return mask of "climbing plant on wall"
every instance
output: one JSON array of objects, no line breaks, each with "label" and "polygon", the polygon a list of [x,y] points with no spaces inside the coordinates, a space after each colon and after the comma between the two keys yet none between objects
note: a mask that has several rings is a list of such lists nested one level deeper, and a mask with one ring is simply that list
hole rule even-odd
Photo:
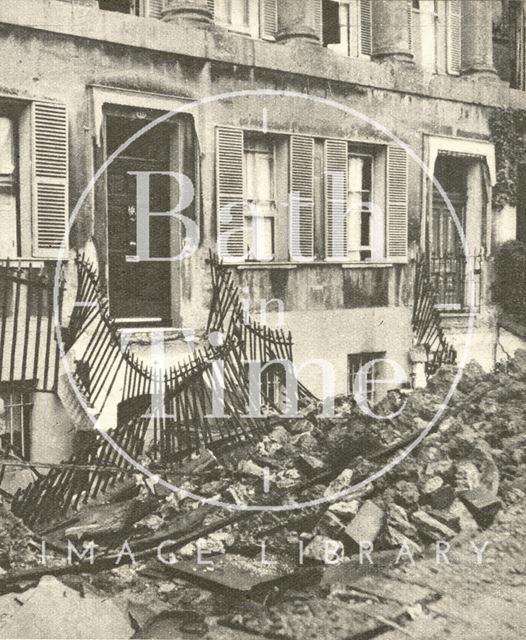
[{"label": "climbing plant on wall", "polygon": [[493,190],[493,206],[499,210],[508,205],[515,206],[517,198],[517,179],[518,165],[526,162],[526,111],[504,108],[493,109],[489,119],[489,123],[492,141],[495,145],[497,174],[497,182]]}]

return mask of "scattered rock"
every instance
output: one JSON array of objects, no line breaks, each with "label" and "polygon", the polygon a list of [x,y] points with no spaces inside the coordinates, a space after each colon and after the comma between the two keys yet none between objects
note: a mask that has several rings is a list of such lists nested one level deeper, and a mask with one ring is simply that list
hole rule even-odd
[{"label": "scattered rock", "polygon": [[371,500],[367,500],[362,506],[355,517],[346,528],[346,533],[355,543],[360,544],[360,542],[374,542],[381,530],[384,523],[385,517],[384,511]]},{"label": "scattered rock", "polygon": [[448,540],[452,538],[456,535],[456,532],[448,527],[444,524],[424,511],[420,510],[412,514],[412,519],[420,534],[426,538],[435,541]]}]

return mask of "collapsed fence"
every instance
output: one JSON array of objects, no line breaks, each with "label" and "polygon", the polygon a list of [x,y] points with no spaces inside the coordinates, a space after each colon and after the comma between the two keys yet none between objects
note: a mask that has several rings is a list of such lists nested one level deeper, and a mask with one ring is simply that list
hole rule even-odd
[{"label": "collapsed fence", "polygon": [[[164,464],[177,463],[206,448],[217,451],[237,443],[262,437],[268,428],[265,417],[246,415],[250,404],[247,360],[257,360],[262,367],[284,360],[292,363],[292,335],[281,330],[273,330],[254,321],[244,313],[231,275],[215,256],[210,255],[213,297],[208,322],[208,331],[222,333],[220,343],[196,349],[186,360],[164,371],[144,364],[122,343],[96,270],[82,256],[77,259],[78,286],[77,297],[67,336],[67,347],[70,352],[82,335],[86,344],[77,360],[75,378],[87,403],[99,412],[108,399],[120,373],[124,380],[122,397],[117,409],[117,426],[105,435],[94,430],[90,445],[74,455],[64,468],[55,468],[16,494],[12,504],[13,512],[30,525],[42,527],[113,489],[133,468],[128,459],[135,460],[146,454],[149,460]],[[261,404],[276,409],[282,379],[271,365],[262,375]],[[303,385],[298,385],[298,395],[307,401],[315,398]],[[96,470],[86,471],[85,465],[97,465]]]}]

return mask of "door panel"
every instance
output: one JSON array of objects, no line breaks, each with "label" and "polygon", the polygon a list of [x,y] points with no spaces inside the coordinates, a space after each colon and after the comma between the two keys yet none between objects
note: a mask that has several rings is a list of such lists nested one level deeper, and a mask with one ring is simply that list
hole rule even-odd
[{"label": "door panel", "polygon": [[[129,174],[135,171],[168,171],[167,163],[152,158],[117,158],[108,169],[108,238],[109,260],[109,295],[111,313],[118,319],[141,319],[159,324],[168,324],[170,320],[170,263],[154,261],[134,261],[133,257],[137,255],[136,194],[136,176]],[[166,217],[151,217],[149,221],[150,245],[150,256],[168,258],[170,254],[170,219]],[[170,210],[170,199],[169,178],[165,176],[152,176],[150,182],[150,210],[154,212],[164,212]]]}]

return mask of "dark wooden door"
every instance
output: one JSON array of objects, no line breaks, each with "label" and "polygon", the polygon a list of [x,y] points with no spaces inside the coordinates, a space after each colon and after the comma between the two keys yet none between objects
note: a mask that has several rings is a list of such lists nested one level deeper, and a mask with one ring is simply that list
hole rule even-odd
[{"label": "dark wooden door", "polygon": [[[108,238],[109,260],[109,288],[110,310],[115,318],[127,321],[131,324],[150,324],[165,325],[170,323],[171,312],[170,261],[134,261],[137,251],[136,192],[136,176],[129,174],[135,171],[167,171],[166,163],[162,159],[131,157],[120,157],[115,160],[108,169]],[[150,251],[152,258],[168,258],[170,254],[170,221],[168,217],[149,217]],[[170,196],[168,176],[150,176],[150,211],[155,212],[164,212],[170,209]]]}]

